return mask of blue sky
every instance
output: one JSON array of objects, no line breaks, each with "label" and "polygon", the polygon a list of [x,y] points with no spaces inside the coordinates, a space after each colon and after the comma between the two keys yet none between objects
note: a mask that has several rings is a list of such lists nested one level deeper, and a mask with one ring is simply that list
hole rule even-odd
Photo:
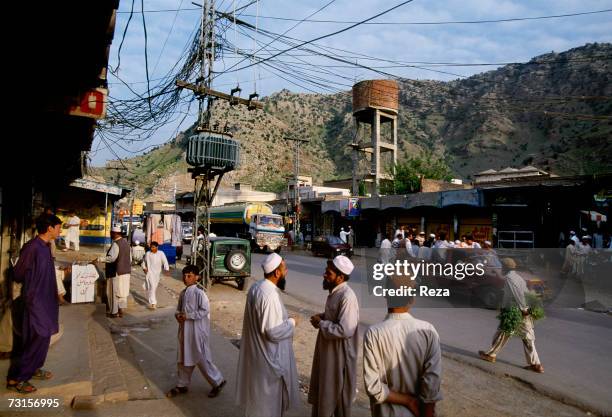
[{"label": "blue sky", "polygon": [[[524,62],[535,56],[552,51],[560,52],[590,42],[612,42],[612,12],[573,17],[484,24],[403,25],[361,25],[341,34],[316,42],[321,46],[341,49],[360,54],[392,61],[412,62],[491,63]],[[590,0],[526,1],[492,0],[457,0],[435,1],[416,0],[371,22],[436,22],[490,20],[578,13],[612,8],[612,1]],[[150,79],[154,80],[164,75],[176,64],[200,20],[200,10],[191,10],[151,12],[170,9],[197,9],[190,1],[184,0],[144,1],[147,28],[149,72]],[[328,4],[331,0],[299,1],[262,0],[242,11],[241,19],[254,24],[259,14],[258,27],[276,33],[283,33],[298,22],[268,19],[274,17],[302,19]],[[141,14],[135,12],[127,30],[122,48],[118,76],[138,93],[146,95],[144,45],[144,34]],[[227,92],[239,81],[243,97],[256,88],[261,97],[285,88],[297,92],[308,92],[308,90],[282,79],[276,71],[259,65],[241,71],[220,75],[212,87]],[[402,2],[398,0],[337,0],[310,18],[320,20],[360,21]],[[334,81],[334,89],[348,89],[355,80],[383,77],[379,74],[359,68],[336,67],[344,64],[317,57],[306,57],[298,51],[292,51],[293,56],[283,55],[277,58],[305,68],[303,61],[320,65],[335,65],[324,70],[340,74],[344,78],[324,76]],[[161,127],[147,142],[122,143],[122,149],[112,144],[114,153],[123,158],[130,157],[146,147],[164,143],[196,120],[197,105],[193,104],[185,118],[179,113],[173,122]],[[455,75],[403,66],[399,68],[385,68],[384,71],[406,78],[448,80],[494,69],[496,66],[444,67],[429,68]],[[351,25],[347,23],[326,23],[304,22],[289,31],[286,35],[302,40],[309,40]],[[121,0],[110,58],[110,68],[117,69],[118,51],[128,19],[132,1]],[[253,42],[231,24],[224,35],[227,40],[245,52],[253,51]],[[109,159],[117,158],[96,136],[90,156],[94,166],[102,165]],[[109,74],[110,96],[121,98],[134,98],[133,94],[113,75]],[[249,0],[216,0],[217,10],[229,11],[247,4]],[[227,69],[238,61],[229,50],[215,66],[217,70]],[[370,66],[395,66],[391,63],[357,58],[358,63]],[[286,49],[285,45],[273,43],[268,48]],[[309,86],[310,91],[328,92],[324,89]],[[271,41],[260,34],[257,39],[265,43]],[[342,55],[351,56],[352,63],[356,55],[342,51]],[[140,12],[140,2],[136,2],[133,9]],[[177,110],[188,112],[186,104]],[[265,56],[266,51],[259,51],[257,56]],[[245,60],[238,68],[250,63]]]}]

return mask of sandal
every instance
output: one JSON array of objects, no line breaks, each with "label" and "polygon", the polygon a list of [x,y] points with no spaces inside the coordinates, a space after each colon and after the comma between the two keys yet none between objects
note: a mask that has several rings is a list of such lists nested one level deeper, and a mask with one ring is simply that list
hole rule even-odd
[{"label": "sandal", "polygon": [[529,365],[524,367],[523,369],[530,370],[537,373],[544,373],[544,369],[542,365],[541,364],[538,364],[534,365]]},{"label": "sandal", "polygon": [[480,358],[484,360],[489,362],[494,363],[496,362],[496,357],[494,356],[492,356],[483,351],[479,351],[478,353]]},{"label": "sandal", "polygon": [[29,381],[15,382],[14,384],[7,381],[7,389],[15,391],[19,393],[26,394],[32,393],[38,390],[35,387],[28,382]]},{"label": "sandal", "polygon": [[208,395],[208,397],[213,398],[219,395],[219,394],[226,383],[226,380],[223,380],[221,383],[213,388]]},{"label": "sandal", "polygon": [[178,386],[173,388],[165,394],[168,398],[172,398],[175,397],[180,394],[184,394],[188,392],[188,387],[178,387]]},{"label": "sandal", "polygon": [[33,379],[42,380],[47,380],[52,378],[54,376],[51,372],[41,368],[36,371],[32,377]]}]

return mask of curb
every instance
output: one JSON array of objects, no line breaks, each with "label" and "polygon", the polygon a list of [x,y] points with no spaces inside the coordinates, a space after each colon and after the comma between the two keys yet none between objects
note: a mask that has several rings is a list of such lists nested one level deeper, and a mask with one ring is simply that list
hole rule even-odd
[{"label": "curb", "polygon": [[473,359],[461,354],[453,352],[448,346],[442,346],[442,352],[443,356],[461,363],[475,368],[495,376],[502,377],[508,377],[528,386],[536,392],[567,405],[576,407],[587,412],[604,417],[612,415],[609,410],[607,411],[589,402],[576,397],[569,397],[567,393],[526,379],[503,370],[498,367],[496,368],[487,362],[475,358]]},{"label": "curb", "polygon": [[128,401],[128,392],[126,383],[123,375],[113,339],[110,333],[105,313],[105,306],[101,304],[97,306],[89,325],[90,362],[93,375],[93,395],[84,401],[85,404],[107,402]]}]

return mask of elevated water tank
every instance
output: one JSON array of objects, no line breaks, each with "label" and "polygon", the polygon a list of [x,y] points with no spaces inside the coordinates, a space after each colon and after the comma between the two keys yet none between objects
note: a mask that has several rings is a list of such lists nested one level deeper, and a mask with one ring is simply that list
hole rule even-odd
[{"label": "elevated water tank", "polygon": [[396,80],[365,80],[354,85],[352,90],[353,94],[353,114],[369,109],[379,109],[397,115],[399,107],[399,86]]},{"label": "elevated water tank", "polygon": [[240,149],[239,142],[219,133],[207,132],[201,132],[189,138],[188,148],[186,158],[187,163],[194,167],[216,169],[227,171],[233,170],[237,168],[240,159],[239,152]]}]

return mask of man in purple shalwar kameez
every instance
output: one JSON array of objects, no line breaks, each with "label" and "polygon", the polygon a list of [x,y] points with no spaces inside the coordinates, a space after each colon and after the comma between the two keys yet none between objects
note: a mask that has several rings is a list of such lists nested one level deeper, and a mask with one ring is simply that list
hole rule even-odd
[{"label": "man in purple shalwar kameez", "polygon": [[53,375],[42,368],[47,356],[51,336],[58,332],[58,321],[59,309],[57,295],[57,288],[54,264],[48,242],[54,240],[60,235],[62,221],[54,215],[43,214],[36,220],[37,236],[24,245],[14,271],[14,281],[23,284],[20,297],[15,300],[13,312],[14,316],[14,342],[10,366],[7,377],[7,388],[15,390],[21,393],[28,393],[36,391],[35,387],[29,383],[30,378],[41,379],[50,379]]}]

